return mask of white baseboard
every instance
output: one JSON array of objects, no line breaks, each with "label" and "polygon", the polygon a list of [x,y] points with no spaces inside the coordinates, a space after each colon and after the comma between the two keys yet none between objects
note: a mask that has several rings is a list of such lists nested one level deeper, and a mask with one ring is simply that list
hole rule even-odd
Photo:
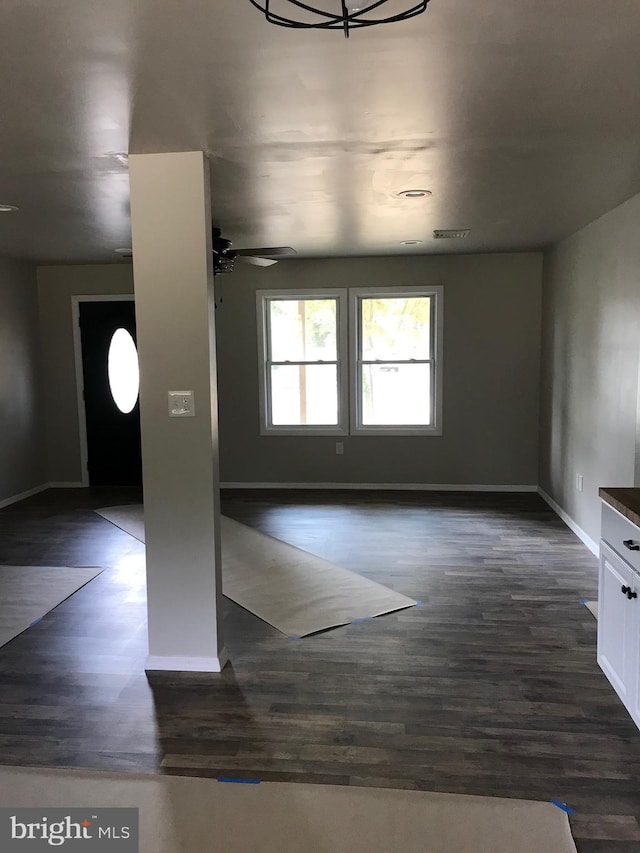
[{"label": "white baseboard", "polygon": [[148,655],[144,669],[148,671],[204,672],[220,673],[229,659],[225,649],[223,648],[217,657],[213,656],[209,657],[164,656]]},{"label": "white baseboard", "polygon": [[540,495],[562,520],[565,523],[596,557],[599,557],[600,550],[599,546],[548,494],[539,486],[537,490]]},{"label": "white baseboard", "polygon": [[281,483],[222,482],[219,487],[225,489],[298,489],[339,490],[382,490],[405,491],[440,491],[463,492],[538,492],[538,485],[495,485],[473,484],[432,484],[410,483]]},{"label": "white baseboard", "polygon": [[50,483],[45,483],[23,492],[0,501],[0,509],[4,508],[10,505],[35,495],[44,491],[50,487]]},{"label": "white baseboard", "polygon": [[51,488],[88,488],[87,484],[80,482],[64,482],[48,482],[21,493],[10,497],[0,501],[0,509],[28,498]]}]

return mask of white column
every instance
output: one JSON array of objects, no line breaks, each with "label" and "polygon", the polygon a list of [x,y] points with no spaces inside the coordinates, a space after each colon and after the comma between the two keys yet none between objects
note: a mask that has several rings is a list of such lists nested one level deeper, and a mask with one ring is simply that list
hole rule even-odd
[{"label": "white column", "polygon": [[[149,642],[148,670],[219,672],[226,661],[222,637],[219,480],[215,334],[208,161],[202,151],[129,156],[137,333],[141,380],[140,398],[148,592]],[[193,391],[194,416],[170,417],[168,398],[169,391]]]}]

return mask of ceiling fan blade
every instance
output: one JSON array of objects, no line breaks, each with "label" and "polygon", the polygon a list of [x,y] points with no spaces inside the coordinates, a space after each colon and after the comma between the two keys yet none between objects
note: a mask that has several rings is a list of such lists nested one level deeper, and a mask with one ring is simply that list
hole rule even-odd
[{"label": "ceiling fan blade", "polygon": [[243,261],[252,265],[260,267],[267,267],[275,264],[279,261],[273,258],[268,258],[248,255],[240,255]]},{"label": "ceiling fan blade", "polygon": [[287,256],[296,254],[296,251],[290,247],[261,247],[259,248],[248,248],[234,249],[236,255],[246,257],[261,257],[266,258]]}]

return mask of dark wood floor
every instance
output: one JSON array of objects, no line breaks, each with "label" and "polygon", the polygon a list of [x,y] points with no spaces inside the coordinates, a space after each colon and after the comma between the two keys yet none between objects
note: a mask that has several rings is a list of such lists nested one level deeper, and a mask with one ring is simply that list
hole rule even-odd
[{"label": "dark wood floor", "polygon": [[546,800],[557,797],[576,810],[571,822],[580,853],[640,853],[640,735],[595,662],[596,622],[579,600],[597,597],[597,561],[537,496],[435,493],[228,493],[222,496],[224,513],[423,601],[423,606],[294,642],[225,599],[226,640],[232,663],[221,676],[157,674],[147,680],[143,670],[146,647],[143,545],[91,512],[96,507],[138,499],[136,493],[57,489],[0,511],[0,564],[103,565],[101,575],[0,651],[0,763],[156,772],[208,776],[228,775],[277,780],[406,788]]}]

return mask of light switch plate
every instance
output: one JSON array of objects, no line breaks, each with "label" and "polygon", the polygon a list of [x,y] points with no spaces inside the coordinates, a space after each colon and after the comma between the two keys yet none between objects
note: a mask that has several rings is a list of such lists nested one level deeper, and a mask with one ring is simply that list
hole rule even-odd
[{"label": "light switch plate", "polygon": [[191,389],[190,391],[168,391],[169,417],[191,417],[195,416],[194,393]]}]

